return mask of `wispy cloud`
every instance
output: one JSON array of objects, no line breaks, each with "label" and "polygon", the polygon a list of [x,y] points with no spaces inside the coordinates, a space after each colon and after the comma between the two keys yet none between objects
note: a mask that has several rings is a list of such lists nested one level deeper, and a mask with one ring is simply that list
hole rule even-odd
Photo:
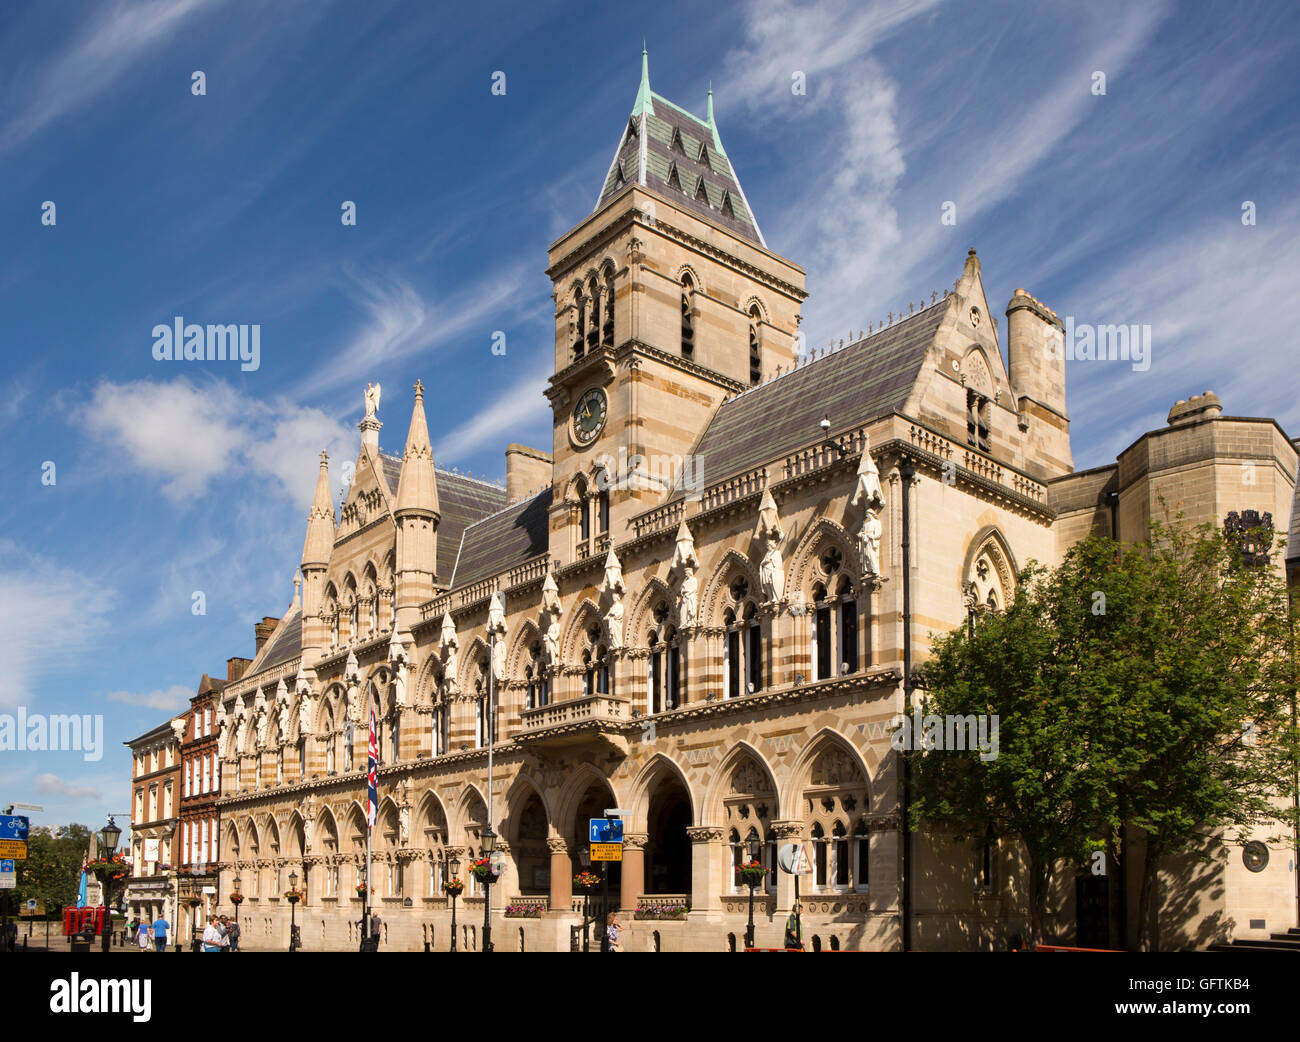
[{"label": "wispy cloud", "polygon": [[106,696],[108,701],[166,711],[177,711],[185,708],[195,692],[183,685],[173,685],[165,689],[136,693],[120,691],[110,693]]},{"label": "wispy cloud", "polygon": [[508,432],[518,432],[522,425],[521,420],[530,415],[544,416],[546,411],[544,392],[553,367],[547,362],[509,386],[494,399],[476,411],[474,417],[437,440],[434,457],[442,462],[470,457]]},{"label": "wispy cloud", "polygon": [[202,9],[213,5],[216,0],[153,0],[149,2],[112,5],[69,46],[34,76],[24,95],[18,97],[17,108],[0,129],[0,154],[14,150],[54,121],[86,105],[109,88],[127,72],[137,67],[143,54],[178,30],[185,21]]},{"label": "wispy cloud", "polygon": [[103,632],[106,618],[117,598],[114,591],[82,571],[50,562],[9,540],[0,540],[0,632],[5,633],[3,666],[0,670],[0,706],[14,706],[33,702],[33,690],[40,678],[55,672],[89,651]]},{"label": "wispy cloud", "polygon": [[33,783],[35,790],[39,793],[46,793],[74,799],[103,799],[103,790],[95,786],[79,785],[65,780],[51,773],[43,773],[36,776]]}]

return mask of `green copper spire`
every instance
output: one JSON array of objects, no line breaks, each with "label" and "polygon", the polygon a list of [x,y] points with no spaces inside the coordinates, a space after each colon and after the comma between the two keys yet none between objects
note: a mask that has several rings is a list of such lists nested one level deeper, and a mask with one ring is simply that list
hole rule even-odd
[{"label": "green copper spire", "polygon": [[643,40],[641,79],[632,115],[638,116],[648,113],[653,113],[653,104],[651,98],[651,92],[648,67],[648,52]]},{"label": "green copper spire", "polygon": [[713,95],[710,79],[707,99],[706,124],[712,134],[712,141],[714,150],[717,154],[725,156],[726,154],[721,143],[714,117],[713,100]]}]

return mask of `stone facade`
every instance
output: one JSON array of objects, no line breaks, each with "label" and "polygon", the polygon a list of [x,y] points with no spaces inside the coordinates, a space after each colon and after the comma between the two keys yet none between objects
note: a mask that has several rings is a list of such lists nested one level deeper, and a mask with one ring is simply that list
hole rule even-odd
[{"label": "stone facade", "polygon": [[[293,604],[219,695],[221,893],[241,877],[246,947],[287,947],[289,872],[307,892],[295,913],[306,949],[355,946],[364,880],[366,721],[375,714],[380,762],[370,876],[387,948],[448,947],[453,913],[441,888],[456,858],[467,887],[456,906],[458,947],[480,947],[485,895],[466,870],[492,831],[506,868],[490,893],[497,950],[567,950],[584,905],[572,884],[591,819],[619,807],[625,819],[624,859],[609,876],[631,950],[726,950],[743,942],[750,895],[732,873],[755,839],[767,872],[755,895],[758,946],[779,946],[796,879],[774,867],[780,845],[806,843],[814,871],[801,882],[804,939],[811,947],[887,950],[901,946],[901,807],[890,721],[903,710],[904,644],[920,662],[937,634],[1009,602],[1018,569],[1033,559],[1050,565],[1093,527],[1136,540],[1162,501],[1219,524],[1229,510],[1267,510],[1284,528],[1294,493],[1297,451],[1273,420],[1226,417],[1207,399],[1176,407],[1168,426],[1143,436],[1110,467],[1074,472],[1062,361],[1043,347],[1062,338],[1060,318],[1022,289],[1007,306],[1007,364],[973,249],[951,288],[826,353],[800,349],[803,269],[766,248],[710,115],[699,121],[650,91],[647,73],[596,211],[549,248],[555,305],[554,435],[550,451],[510,445],[505,490],[435,466],[419,384],[401,457],[381,451],[378,388],[369,389],[354,480],[336,517],[323,454]],[[993,948],[1027,925],[1021,858],[1013,844],[983,849],[922,832],[913,841],[913,939],[923,949]],[[1171,864],[1161,914],[1165,943],[1173,947],[1278,928],[1294,885],[1281,848],[1264,872],[1243,877],[1235,847],[1210,888]],[[1054,932],[1065,942],[1085,935],[1072,872],[1056,881]]]},{"label": "stone facade", "polygon": [[181,779],[178,731],[171,720],[126,743],[132,754],[131,821],[128,850],[132,863],[132,874],[128,879],[123,899],[127,917],[140,916],[152,922],[162,913],[171,914],[178,862],[177,827],[181,795]]}]

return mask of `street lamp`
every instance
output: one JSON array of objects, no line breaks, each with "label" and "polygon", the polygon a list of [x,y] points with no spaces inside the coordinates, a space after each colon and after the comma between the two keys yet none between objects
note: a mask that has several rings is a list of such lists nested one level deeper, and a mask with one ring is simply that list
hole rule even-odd
[{"label": "street lamp", "polygon": [[291,930],[289,952],[297,951],[298,943],[296,921],[297,885],[297,872],[292,870],[289,875],[290,889],[288,897],[291,909]]},{"label": "street lamp", "polygon": [[[583,886],[583,953],[589,953],[589,910],[590,886]],[[580,849],[578,855],[579,864],[583,874],[588,872],[591,864],[589,847],[583,845]]]},{"label": "street lamp", "polygon": [[[102,884],[103,888],[104,920],[102,930],[102,951],[109,952],[111,942],[111,916],[112,874],[111,869],[103,874]],[[121,835],[121,829],[116,825],[114,817],[110,814],[108,821],[99,834],[100,844],[104,852],[100,859],[105,862],[111,861]]]},{"label": "street lamp", "polygon": [[[452,914],[451,929],[451,939],[450,952],[455,953],[457,949],[456,930],[456,904],[457,892],[454,888],[448,891],[451,901]],[[450,874],[449,879],[454,880],[458,878],[460,867],[460,862],[458,858],[453,856],[448,863],[448,867]]]},{"label": "street lamp", "polygon": [[[242,880],[237,874],[232,880],[233,891],[231,897],[231,902],[234,908],[235,916],[235,923],[238,927],[238,920],[239,906],[242,898],[241,884]],[[240,900],[234,900],[235,895],[241,895]]]},{"label": "street lamp", "polygon": [[[754,899],[754,890],[760,877],[758,872],[749,872],[746,879],[749,890],[749,911],[745,945],[747,949],[755,948]],[[756,834],[750,837],[748,844],[748,850],[751,862],[758,862],[762,847]]]},{"label": "street lamp", "polygon": [[483,875],[484,891],[483,953],[493,951],[491,936],[490,911],[491,900],[490,898],[493,875],[491,867],[492,857],[496,835],[489,822],[482,834],[484,855],[488,862],[488,871]]}]

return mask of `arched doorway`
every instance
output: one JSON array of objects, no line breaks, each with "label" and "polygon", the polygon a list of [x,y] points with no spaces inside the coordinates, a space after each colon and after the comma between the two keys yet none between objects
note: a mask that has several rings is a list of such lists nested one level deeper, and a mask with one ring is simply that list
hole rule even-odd
[{"label": "arched doorway", "polygon": [[692,856],[691,843],[687,830],[693,822],[690,797],[683,783],[675,775],[665,774],[651,793],[648,814],[648,840],[646,850],[646,893],[690,895],[692,888]]},{"label": "arched doorway", "polygon": [[547,895],[550,889],[550,858],[547,844],[548,822],[544,807],[536,792],[531,792],[522,804],[517,815],[517,824],[511,843],[511,851],[514,856],[520,895]]},{"label": "arched doorway", "polygon": [[[589,821],[593,818],[605,818],[605,810],[616,805],[613,792],[607,783],[592,781],[580,801],[569,834],[570,849],[575,852],[573,868],[575,875],[582,870],[582,855],[590,850]],[[595,862],[588,869],[598,876],[603,870],[608,875],[611,906],[616,908],[621,890],[622,867],[620,862]]]}]

